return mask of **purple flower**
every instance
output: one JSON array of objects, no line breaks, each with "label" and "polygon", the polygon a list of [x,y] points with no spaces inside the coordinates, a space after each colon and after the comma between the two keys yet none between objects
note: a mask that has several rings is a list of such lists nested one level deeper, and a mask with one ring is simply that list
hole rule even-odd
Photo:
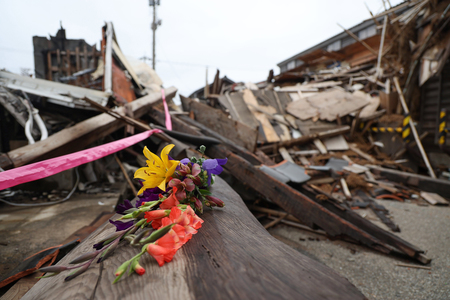
[{"label": "purple flower", "polygon": [[[120,220],[115,221],[109,220],[110,223],[116,226],[116,231],[121,231],[125,230],[129,228],[134,225],[134,220],[133,220],[126,222],[118,221]],[[94,247],[95,249],[95,244]]]},{"label": "purple flower", "polygon": [[181,163],[185,165],[189,164],[191,162],[189,158],[185,158],[181,160],[180,163]]},{"label": "purple flower", "polygon": [[127,199],[125,200],[124,200],[123,204],[119,204],[117,207],[117,213],[123,215],[127,214],[124,212],[129,209],[134,208],[134,207],[128,199]]},{"label": "purple flower", "polygon": [[136,203],[136,208],[140,207],[142,204],[142,202],[147,202],[154,201],[159,199],[159,193],[160,195],[163,191],[157,187],[154,188],[147,189],[142,193],[143,194],[138,196],[139,198]]},{"label": "purple flower", "polygon": [[202,165],[202,169],[206,171],[208,176],[208,187],[209,185],[210,187],[212,174],[219,175],[223,170],[222,165],[226,164],[227,162],[227,158],[223,158],[225,159],[208,159],[204,161]]}]

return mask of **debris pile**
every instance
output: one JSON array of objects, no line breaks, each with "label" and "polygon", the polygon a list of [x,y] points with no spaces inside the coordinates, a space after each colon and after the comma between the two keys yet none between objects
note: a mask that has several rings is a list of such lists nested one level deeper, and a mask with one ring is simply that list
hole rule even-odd
[{"label": "debris pile", "polygon": [[[352,224],[388,247],[392,247],[424,263],[430,262],[418,250],[408,246],[362,221],[359,215],[367,216],[369,212],[382,223],[381,227],[397,232],[401,230],[378,200],[406,201],[422,205],[448,205],[446,198],[450,189],[448,154],[436,152],[435,144],[440,145],[442,150],[447,150],[445,119],[439,126],[427,127],[427,111],[419,111],[429,104],[424,96],[437,77],[439,82],[448,77],[450,46],[449,4],[444,1],[418,1],[403,3],[372,18],[353,28],[362,28],[359,37],[349,30],[292,58],[294,67],[275,76],[270,72],[266,81],[257,83],[236,83],[225,77],[221,79],[218,70],[213,83],[180,100],[186,115],[179,117],[182,121],[197,128],[197,132],[219,139],[232,152],[252,163],[255,168],[249,166],[250,175],[237,174],[229,167],[231,175],[257,192],[258,196],[249,199],[261,204],[260,199],[267,199],[285,209],[274,214],[272,204],[251,207],[274,218],[266,226],[270,227],[284,220],[289,214],[298,217],[298,212],[290,204],[267,191],[271,185],[263,173],[275,180],[274,188],[280,190],[288,186],[294,189],[284,196],[304,198],[339,216],[339,222]],[[335,228],[327,229],[317,215],[312,214],[298,221],[311,227],[318,226],[332,236],[343,234],[376,248],[374,241],[367,243],[356,233],[333,232]],[[448,103],[447,85],[439,85],[439,108],[434,107],[434,123]],[[332,46],[342,35],[354,41]],[[362,34],[371,23],[374,31],[366,37]],[[253,186],[251,176],[256,178]]]}]

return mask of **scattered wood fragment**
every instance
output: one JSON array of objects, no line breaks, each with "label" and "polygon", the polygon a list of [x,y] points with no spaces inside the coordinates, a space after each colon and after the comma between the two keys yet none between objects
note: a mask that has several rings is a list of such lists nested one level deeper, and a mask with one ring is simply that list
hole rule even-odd
[{"label": "scattered wood fragment", "polygon": [[264,227],[266,230],[276,225],[282,221],[284,219],[285,219],[288,214],[289,213],[285,213],[285,215],[283,216],[281,216],[277,218],[269,223],[265,225],[264,226]]},{"label": "scattered wood fragment", "polygon": [[356,153],[360,156],[367,160],[371,161],[372,162],[376,162],[376,160],[371,156],[365,153],[358,148],[357,147],[357,146],[353,144],[349,144],[349,149]]},{"label": "scattered wood fragment", "polygon": [[320,139],[334,136],[346,133],[350,130],[350,126],[342,126],[344,127],[329,130],[314,134],[306,135],[296,139],[293,139],[289,141],[285,141],[259,147],[259,149],[265,153],[272,153],[276,152],[279,147],[284,147],[289,148],[295,145],[301,145],[306,144],[316,139]]},{"label": "scattered wood fragment", "polygon": [[397,266],[410,268],[423,269],[430,270],[433,268],[429,267],[416,265],[400,263],[396,263],[395,265]]},{"label": "scattered wood fragment", "polygon": [[122,163],[118,157],[116,156],[118,155],[114,155],[115,159],[119,166],[126,180],[132,191],[134,196],[137,196],[137,191],[128,175]]},{"label": "scattered wood fragment", "polygon": [[434,193],[421,191],[420,194],[421,197],[428,202],[433,205],[443,205],[448,206],[449,204],[450,203],[438,194]]}]

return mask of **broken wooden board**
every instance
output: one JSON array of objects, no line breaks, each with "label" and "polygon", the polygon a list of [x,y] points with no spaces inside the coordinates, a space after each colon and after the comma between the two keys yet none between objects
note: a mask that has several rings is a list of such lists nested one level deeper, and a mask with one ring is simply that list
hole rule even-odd
[{"label": "broken wooden board", "polygon": [[438,194],[429,192],[425,192],[421,191],[420,194],[420,196],[428,202],[433,205],[443,205],[448,206],[449,204],[449,202]]},{"label": "broken wooden board", "polygon": [[337,135],[339,136],[331,137],[327,138],[322,140],[323,143],[328,151],[344,151],[349,149],[349,145],[348,144],[343,136],[344,135]]},{"label": "broken wooden board", "polygon": [[[277,142],[281,140],[275,131],[268,118],[264,113],[260,112],[253,107],[261,108],[269,113],[274,113],[276,112],[275,108],[268,106],[261,107],[258,103],[256,99],[251,90],[247,89],[243,91],[243,98],[249,109],[254,116],[260,123],[265,136],[266,142]],[[271,109],[274,111],[267,111]]]},{"label": "broken wooden board", "polygon": [[301,120],[307,120],[314,117],[319,115],[319,113],[318,109],[314,107],[308,102],[306,98],[300,98],[290,103],[289,103],[286,109],[287,113],[288,113],[296,117]]},{"label": "broken wooden board", "polygon": [[350,113],[358,110],[369,104],[369,103],[366,99],[356,96],[337,88],[322,92],[310,97],[306,97],[306,101],[313,107],[319,111],[319,118],[322,120],[332,121],[336,120],[336,116],[342,117],[347,115]]},{"label": "broken wooden board", "polygon": [[237,145],[241,146],[252,152],[255,150],[259,132],[238,121],[229,119],[226,114],[219,110],[180,95],[183,107],[188,112],[192,111],[195,116],[195,120],[232,141]]},{"label": "broken wooden board", "polygon": [[245,103],[241,93],[232,93],[226,92],[224,96],[220,96],[218,99],[221,105],[225,107],[228,111],[233,119],[241,122],[254,129],[258,128],[259,124]]},{"label": "broken wooden board", "polygon": [[[9,166],[0,165],[1,168],[18,167],[30,163],[82,150],[89,145],[94,142],[125,126],[125,123],[105,113],[99,115],[86,120],[52,135],[45,140],[13,150],[7,153],[13,165]],[[127,104],[131,109],[136,119],[149,112],[151,106],[162,100],[160,93],[155,92]],[[175,96],[177,89],[172,86],[166,90],[166,98],[170,99]],[[125,116],[125,108],[121,107],[116,111]],[[4,159],[3,162],[8,163]]]},{"label": "broken wooden board", "polygon": [[[176,253],[172,262],[161,267],[147,254],[141,260],[141,265],[147,270],[143,276],[132,275],[124,277],[114,285],[110,283],[115,279],[114,272],[121,263],[138,253],[140,249],[127,245],[120,246],[111,257],[99,264],[95,264],[84,273],[68,282],[64,282],[65,273],[38,282],[22,299],[96,299],[100,298],[107,299],[366,299],[349,281],[322,264],[303,255],[299,252],[272,237],[252,215],[239,196],[222,179],[217,178],[212,192],[226,203],[223,209],[208,210],[200,217],[205,221],[197,234]],[[81,254],[91,250],[94,243],[116,229],[108,222],[63,259],[60,264],[65,264]]]}]

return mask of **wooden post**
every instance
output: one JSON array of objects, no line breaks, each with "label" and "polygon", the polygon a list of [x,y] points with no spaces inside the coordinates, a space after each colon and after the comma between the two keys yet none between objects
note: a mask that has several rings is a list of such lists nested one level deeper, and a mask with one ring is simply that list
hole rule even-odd
[{"label": "wooden post", "polygon": [[[421,153],[425,163],[432,178],[436,178],[436,176],[429,161],[426,153],[421,142],[420,138],[418,134],[415,126],[411,118],[410,117],[409,123],[418,147]],[[399,94],[400,101],[404,111],[407,114],[409,114],[409,110],[406,103],[402,90],[401,90],[399,82],[398,77],[394,77],[394,82],[397,90]]]},{"label": "wooden post", "polygon": [[87,69],[88,67],[88,58],[87,47],[88,46],[84,45],[84,50],[83,48],[84,56],[83,69]]},{"label": "wooden post", "polygon": [[52,57],[50,49],[47,53],[47,68],[48,66],[47,80],[53,81],[52,80],[52,63],[51,59]]},{"label": "wooden post", "polygon": [[388,19],[387,15],[386,17],[385,15],[384,20],[382,32],[380,45],[378,53],[377,67],[376,70],[376,78],[380,78],[381,76],[381,68],[380,70],[381,61],[383,54],[383,49],[385,37],[386,30]]}]

